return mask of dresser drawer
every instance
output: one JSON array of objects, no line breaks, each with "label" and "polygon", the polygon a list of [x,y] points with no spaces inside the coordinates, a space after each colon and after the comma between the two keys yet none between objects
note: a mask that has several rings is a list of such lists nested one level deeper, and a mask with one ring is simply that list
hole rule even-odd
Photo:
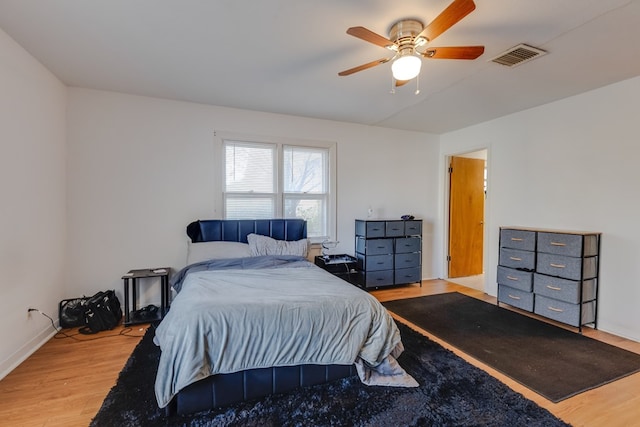
[{"label": "dresser drawer", "polygon": [[370,239],[368,240],[362,237],[358,237],[356,241],[356,252],[362,253],[368,255],[366,256],[372,255],[389,254],[393,253],[393,239]]},{"label": "dresser drawer", "polygon": [[520,269],[533,270],[535,266],[535,252],[524,251],[515,249],[501,248],[500,251],[500,255],[499,264],[503,266]]},{"label": "dresser drawer", "polygon": [[527,292],[531,292],[533,288],[533,281],[532,279],[533,273],[500,266],[498,266],[497,277],[497,284],[507,286]]},{"label": "dresser drawer", "polygon": [[399,284],[416,283],[421,281],[421,270],[419,266],[414,268],[401,268],[395,270],[394,279],[394,284]]},{"label": "dresser drawer", "polygon": [[405,227],[404,221],[400,220],[396,221],[385,221],[385,237],[391,237],[402,236],[404,235]]},{"label": "dresser drawer", "polygon": [[355,227],[355,231],[357,236],[363,236],[367,238],[372,238],[385,237],[385,221],[372,221],[356,220]]},{"label": "dresser drawer", "polygon": [[413,252],[411,253],[402,253],[394,255],[394,260],[395,264],[394,265],[396,269],[418,267],[421,265],[421,252]]},{"label": "dresser drawer", "polygon": [[498,288],[498,301],[502,302],[521,309],[528,311],[533,311],[534,301],[534,294],[529,292],[525,292],[521,290],[513,288],[507,286],[499,285]]},{"label": "dresser drawer", "polygon": [[[596,302],[592,301],[582,304],[572,304],[562,301],[557,300],[540,295],[535,295],[535,307],[534,312],[542,316],[578,327],[584,324],[593,323],[595,319]],[[579,319],[582,312],[582,320]]]},{"label": "dresser drawer", "polygon": [[366,272],[364,275],[364,283],[365,287],[389,286],[394,284],[394,270],[384,270],[382,271],[376,271]]},{"label": "dresser drawer", "polygon": [[402,253],[417,252],[421,251],[421,237],[405,237],[403,238],[395,238],[395,253]]},{"label": "dresser drawer", "polygon": [[592,235],[568,234],[561,233],[539,232],[537,247],[539,252],[549,253],[576,257],[587,256],[593,256],[597,254],[598,246],[598,235]]},{"label": "dresser drawer", "polygon": [[500,246],[502,247],[523,250],[530,251],[534,251],[536,247],[536,232],[532,231],[512,229],[500,229]]},{"label": "dresser drawer", "polygon": [[409,236],[413,235],[414,236],[421,236],[422,234],[422,221],[414,220],[406,220],[408,221],[404,221],[405,227],[405,235]]},{"label": "dresser drawer", "polygon": [[559,255],[543,253],[539,253],[537,257],[536,267],[536,271],[543,274],[575,280],[587,279],[596,277],[597,269],[597,257],[581,258],[577,258]]},{"label": "dresser drawer", "polygon": [[[534,293],[577,305],[580,301],[580,281],[576,281],[548,276],[542,274],[534,273],[533,287]],[[596,294],[597,278],[582,281],[582,301],[589,301],[596,299]]]},{"label": "dresser drawer", "polygon": [[393,255],[375,255],[371,256],[367,255],[366,257],[361,254],[356,254],[357,264],[357,268],[361,270],[369,271],[386,270],[393,270],[393,262],[394,260]]}]

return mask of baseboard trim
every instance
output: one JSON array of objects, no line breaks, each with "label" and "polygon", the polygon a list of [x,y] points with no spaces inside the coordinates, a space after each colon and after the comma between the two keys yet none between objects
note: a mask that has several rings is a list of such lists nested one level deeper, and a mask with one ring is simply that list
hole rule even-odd
[{"label": "baseboard trim", "polygon": [[[58,332],[52,328],[50,323],[47,323],[48,326],[26,343],[19,349],[6,359],[0,362],[0,380],[5,377],[22,363],[55,335]],[[54,324],[56,328],[60,327],[57,319]]]}]

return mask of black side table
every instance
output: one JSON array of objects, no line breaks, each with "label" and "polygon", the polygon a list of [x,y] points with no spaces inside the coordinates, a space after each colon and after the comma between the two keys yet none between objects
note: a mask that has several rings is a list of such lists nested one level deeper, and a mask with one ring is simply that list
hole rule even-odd
[{"label": "black side table", "polygon": [[355,257],[344,254],[339,254],[335,255],[322,256],[322,255],[315,256],[315,264],[320,267],[350,283],[357,285],[357,274],[356,267],[357,261]]},{"label": "black side table", "polygon": [[[125,316],[124,323],[125,326],[142,323],[147,323],[162,319],[169,308],[170,304],[170,299],[169,278],[170,268],[164,266],[163,268],[145,269],[139,269],[131,270],[122,277],[124,284],[124,312]],[[161,305],[159,310],[155,317],[139,318],[135,318],[131,315],[137,310],[138,298],[138,279],[152,278],[155,277],[160,277],[161,291]],[[131,290],[131,306],[132,310],[130,312],[129,287],[129,282],[130,278],[132,283]]]}]

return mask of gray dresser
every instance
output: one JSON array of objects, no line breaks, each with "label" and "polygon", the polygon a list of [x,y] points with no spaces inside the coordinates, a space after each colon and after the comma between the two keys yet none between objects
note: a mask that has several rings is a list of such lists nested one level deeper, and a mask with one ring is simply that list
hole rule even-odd
[{"label": "gray dresser", "polygon": [[374,288],[395,285],[421,282],[421,272],[422,220],[355,220],[355,251],[358,274],[358,284],[364,288]]},{"label": "gray dresser", "polygon": [[499,264],[497,269],[498,301],[581,329],[582,325],[591,324],[597,327],[597,306],[600,242],[601,233],[526,228],[522,227],[500,227]]}]

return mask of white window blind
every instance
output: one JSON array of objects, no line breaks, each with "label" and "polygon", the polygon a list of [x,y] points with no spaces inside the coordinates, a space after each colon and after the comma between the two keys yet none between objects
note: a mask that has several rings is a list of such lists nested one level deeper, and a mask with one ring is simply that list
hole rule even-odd
[{"label": "white window blind", "polygon": [[225,217],[236,219],[253,219],[274,218],[276,214],[277,183],[276,178],[276,145],[270,144],[259,144],[231,141],[225,141],[224,147],[225,155],[225,178],[224,191]]}]

